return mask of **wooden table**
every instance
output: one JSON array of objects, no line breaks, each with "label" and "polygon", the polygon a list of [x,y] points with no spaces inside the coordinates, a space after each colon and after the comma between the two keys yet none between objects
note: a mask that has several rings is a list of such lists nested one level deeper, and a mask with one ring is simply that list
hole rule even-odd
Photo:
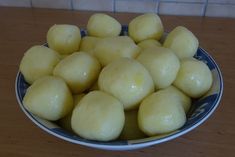
[{"label": "wooden table", "polygon": [[[64,141],[46,133],[31,122],[24,114],[19,107],[15,95],[14,83],[19,63],[25,51],[32,45],[44,43],[47,31],[50,26],[56,23],[76,24],[81,27],[85,27],[91,12],[81,12],[57,10],[37,9],[0,8],[0,103],[0,157],[28,157],[32,156],[37,157],[48,157],[57,156],[55,157],[70,156],[82,157],[89,156],[122,156],[129,157],[133,156],[184,157],[222,157],[220,156],[229,157],[235,156],[235,105],[234,96],[235,84],[235,19],[195,17],[161,16],[165,27],[168,31],[179,25],[184,25],[195,33],[199,39],[200,45],[208,51],[214,58],[219,65],[223,73],[225,88],[221,103],[213,115],[204,123],[196,129],[185,135],[174,140],[158,145],[143,149],[131,151],[106,151],[89,148]],[[122,24],[126,24],[137,14],[132,14],[117,13],[111,15],[117,18]]]}]

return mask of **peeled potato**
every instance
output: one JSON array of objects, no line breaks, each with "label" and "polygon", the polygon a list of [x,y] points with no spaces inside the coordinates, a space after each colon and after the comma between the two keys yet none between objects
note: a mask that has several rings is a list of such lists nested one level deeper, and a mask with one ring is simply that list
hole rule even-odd
[{"label": "peeled potato", "polygon": [[68,56],[70,55],[68,54],[62,54],[61,56],[60,54],[60,59],[63,59],[67,57]]},{"label": "peeled potato", "polygon": [[72,91],[72,92],[76,94],[81,93],[87,89],[97,80],[100,70],[100,65],[96,58],[89,54],[84,52],[76,52],[65,58],[58,63],[53,72],[54,75],[63,78],[66,82]]},{"label": "peeled potato", "polygon": [[73,106],[73,100],[72,95],[69,89],[66,84],[61,78],[50,76],[45,76],[35,81],[27,90],[26,94],[23,99],[23,103],[26,109],[32,113],[44,119],[50,120],[54,121],[64,117],[65,116],[72,110]]},{"label": "peeled potato", "polygon": [[93,51],[96,45],[100,38],[90,36],[86,36],[82,38],[80,45],[80,51],[86,52],[92,54],[93,56]]},{"label": "peeled potato", "polygon": [[191,106],[191,104],[192,102],[190,97],[185,94],[175,87],[174,86],[170,86],[162,90],[163,91],[168,93],[171,94],[177,98],[175,99],[178,99],[182,105],[184,109],[184,110],[186,114],[189,110]]},{"label": "peeled potato", "polygon": [[[72,131],[71,123],[72,111],[71,112],[61,119],[59,121],[60,126],[69,131]],[[78,105],[80,101],[85,95],[86,94],[81,93],[83,94],[73,95],[73,100],[74,108]]]},{"label": "peeled potato", "polygon": [[154,48],[150,48],[143,50],[137,58],[137,59],[140,63],[144,65],[144,66],[150,73],[152,77],[155,84],[156,89],[166,88],[167,87],[172,84],[175,79],[177,74],[180,67],[180,62],[176,55],[169,49],[161,47],[158,47]]},{"label": "peeled potato", "polygon": [[166,92],[162,92],[161,90],[159,91],[154,93],[144,99],[140,105],[138,113],[138,123],[141,130],[148,135],[151,136],[159,134],[170,133],[168,132],[174,131],[179,128],[183,126],[186,121],[186,116],[183,108],[180,102],[175,96]]},{"label": "peeled potato", "polygon": [[27,50],[22,59],[20,65],[20,70],[23,75],[25,80],[30,84],[31,84],[37,79],[43,76],[50,75],[51,75],[53,70],[56,65],[60,60],[60,55],[51,49],[44,46],[34,46]]},{"label": "peeled potato", "polygon": [[142,49],[144,49],[152,47],[161,47],[162,46],[160,42],[156,40],[152,39],[148,39],[144,40],[138,43],[138,46]]},{"label": "peeled potato", "polygon": [[91,16],[88,21],[87,28],[88,33],[90,36],[101,37],[109,37],[118,36],[120,34],[121,30],[121,25],[117,20],[110,16],[106,14],[100,13],[96,13]]},{"label": "peeled potato", "polygon": [[114,37],[104,38],[99,41],[96,46],[94,50],[94,53],[97,59],[98,59],[102,66],[105,66],[111,62],[119,58],[124,57],[131,58],[135,58],[139,53],[140,49],[134,42],[130,37],[126,36],[117,36],[119,37]]},{"label": "peeled potato", "polygon": [[173,50],[177,56],[181,59],[185,58],[192,57],[194,56],[198,48],[199,43],[197,38],[195,37],[193,33],[186,28],[181,26],[179,26],[177,27],[169,33],[164,42],[163,46],[169,48]]},{"label": "peeled potato", "polygon": [[128,32],[130,37],[136,42],[139,42],[143,40],[150,39],[154,39],[159,40],[164,32],[163,27],[161,20],[157,14],[152,13],[148,13],[139,16],[133,19],[129,24]]},{"label": "peeled potato", "polygon": [[124,127],[121,133],[120,138],[120,139],[127,140],[141,139],[147,136],[139,129],[137,118],[138,110],[132,110],[130,111],[126,111],[125,114],[125,122]]},{"label": "peeled potato", "polygon": [[206,64],[201,61],[199,61],[195,59],[185,59],[181,61],[181,66],[176,78],[175,82],[174,80],[174,85],[181,90],[186,94],[191,97],[194,98],[198,98],[204,95],[210,88],[212,84],[212,75],[210,70]]},{"label": "peeled potato", "polygon": [[78,51],[81,38],[80,30],[77,26],[73,25],[63,24],[59,24],[61,25],[53,25],[49,30],[47,33],[47,42],[50,48],[51,48],[61,54],[70,54],[76,51]]},{"label": "peeled potato", "polygon": [[133,59],[125,58],[121,58],[109,64],[105,67],[103,69],[100,74],[98,79],[98,83],[100,90],[104,91],[111,94],[117,98],[123,103],[124,107],[126,110],[130,109],[137,108],[142,99],[154,91],[154,86],[153,81],[149,73],[140,63]]},{"label": "peeled potato", "polygon": [[112,96],[103,92],[99,91],[93,91],[84,96],[83,98],[79,103],[79,105],[75,108],[73,112],[71,121],[72,129],[79,135],[84,138],[93,140],[106,141],[113,140],[117,138],[120,134],[123,128],[125,119],[124,113],[123,106],[119,100]]}]

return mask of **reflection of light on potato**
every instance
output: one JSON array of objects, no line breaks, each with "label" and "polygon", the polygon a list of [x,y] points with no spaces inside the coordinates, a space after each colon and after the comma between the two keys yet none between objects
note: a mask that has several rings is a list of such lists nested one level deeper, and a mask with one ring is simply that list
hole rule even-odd
[{"label": "reflection of light on potato", "polygon": [[97,43],[93,53],[94,53],[95,57],[98,59],[102,66],[105,66],[111,62],[119,58],[124,57],[131,58],[135,58],[139,53],[140,49],[134,42],[130,37],[126,36],[119,36],[117,37],[112,37],[100,39],[101,40]]},{"label": "reflection of light on potato", "polygon": [[61,54],[69,54],[74,52],[78,50],[79,48],[79,44],[81,39],[80,30],[77,26],[73,25],[63,24],[59,24],[61,25],[53,25],[49,30],[47,33],[47,42],[50,48],[60,53]]},{"label": "reflection of light on potato", "polygon": [[107,141],[115,139],[119,136],[123,128],[125,119],[124,113],[123,106],[120,101],[114,97],[110,95],[100,91],[93,91],[84,96],[83,98],[75,108],[72,114],[71,124],[72,126],[73,131],[75,132],[82,137],[86,138],[87,139],[103,141]]},{"label": "reflection of light on potato", "polygon": [[194,98],[198,98],[204,95],[210,88],[212,84],[212,75],[210,70],[206,64],[201,61],[199,61],[195,59],[185,59],[181,61],[181,66],[176,78],[175,82],[174,80],[174,85],[181,90],[186,94],[191,97]]},{"label": "reflection of light on potato", "polygon": [[28,88],[25,97],[24,95],[23,103],[27,110],[28,110],[32,113],[40,117],[45,119],[54,121],[59,119],[65,116],[72,110],[73,106],[73,99],[70,91],[66,84],[61,78],[50,76],[46,76],[37,80]]},{"label": "reflection of light on potato", "polygon": [[62,77],[66,82],[72,91],[73,93],[77,94],[82,92],[89,88],[96,80],[99,74],[100,70],[100,65],[96,58],[95,58],[89,54],[84,52],[76,52],[67,57],[59,62],[57,66],[55,68],[53,72],[54,75],[57,76]]},{"label": "reflection of light on potato", "polygon": [[132,59],[125,58],[121,58],[117,60],[104,67],[99,76],[98,83],[100,90],[102,90],[106,92],[111,94],[120,100],[123,104],[125,109],[130,109],[138,107],[138,105],[143,98],[148,95],[154,91],[154,85],[151,77],[147,70],[139,63],[136,60]]},{"label": "reflection of light on potato", "polygon": [[107,37],[118,36],[120,34],[121,30],[121,25],[117,20],[110,16],[102,13],[96,13],[98,14],[94,14],[89,18],[87,26],[88,35],[98,37]]},{"label": "reflection of light on potato", "polygon": [[144,14],[137,17],[132,20],[131,21],[129,24],[129,32],[128,30],[129,35],[135,42],[139,42],[143,40],[150,39],[154,39],[159,40],[161,37],[163,33],[163,26],[161,20],[157,14],[151,13],[147,13],[149,14]]},{"label": "reflection of light on potato", "polygon": [[167,92],[161,90],[157,92],[152,94],[144,99],[140,105],[138,113],[138,123],[141,130],[145,133],[150,136],[167,133],[175,130],[183,126],[186,121],[186,116],[183,108],[180,102],[176,97]]},{"label": "reflection of light on potato", "polygon": [[20,70],[23,75],[25,80],[29,83],[31,84],[37,79],[43,76],[50,75],[51,75],[53,70],[56,65],[60,60],[60,58],[59,54],[52,50],[44,46],[34,46],[27,50],[22,59],[20,65]]},{"label": "reflection of light on potato", "polygon": [[138,110],[133,110],[129,111],[125,111],[125,122],[124,127],[120,136],[121,139],[128,140],[140,139],[146,137],[146,135],[139,129],[138,124],[137,118]]},{"label": "reflection of light on potato", "polygon": [[193,33],[186,28],[181,26],[178,26],[169,33],[164,42],[163,46],[168,48],[172,49],[175,53],[180,59],[184,58],[193,57],[196,52],[198,48],[199,43],[197,38],[195,37]]},{"label": "reflection of light on potato", "polygon": [[144,65],[144,66],[150,73],[152,77],[155,84],[156,89],[165,88],[172,84],[175,79],[180,66],[180,62],[176,55],[169,49],[161,47],[158,47],[154,48],[150,48],[143,50],[137,58],[137,59],[140,63]]}]

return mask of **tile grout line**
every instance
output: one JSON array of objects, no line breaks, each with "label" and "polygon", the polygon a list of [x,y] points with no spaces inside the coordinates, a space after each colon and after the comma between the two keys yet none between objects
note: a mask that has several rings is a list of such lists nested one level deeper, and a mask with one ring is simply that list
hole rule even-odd
[{"label": "tile grout line", "polygon": [[160,10],[161,0],[157,0],[158,2],[157,10],[157,14],[160,14]]},{"label": "tile grout line", "polygon": [[204,17],[206,15],[206,11],[208,6],[208,0],[206,0],[203,8],[202,16]]},{"label": "tile grout line", "polygon": [[155,6],[154,11],[155,9],[154,13],[155,11],[158,15],[159,9],[159,3],[158,5],[159,0],[155,0]]},{"label": "tile grout line", "polygon": [[33,8],[32,1],[33,0],[30,0],[30,7]]},{"label": "tile grout line", "polygon": [[73,0],[70,0],[70,4],[72,12],[74,9],[74,7]]},{"label": "tile grout line", "polygon": [[113,13],[116,13],[116,0],[113,0]]}]

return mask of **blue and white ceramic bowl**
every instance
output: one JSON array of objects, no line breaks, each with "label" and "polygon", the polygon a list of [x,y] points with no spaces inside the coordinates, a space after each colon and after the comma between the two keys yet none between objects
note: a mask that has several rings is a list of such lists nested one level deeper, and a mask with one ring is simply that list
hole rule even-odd
[{"label": "blue and white ceramic bowl", "polygon": [[[28,117],[31,120],[39,127],[45,131],[57,137],[73,143],[79,144],[90,147],[109,150],[128,150],[141,148],[161,143],[175,138],[187,133],[195,128],[204,122],[215,110],[220,102],[223,90],[223,83],[222,76],[220,70],[218,66],[211,56],[204,50],[202,48],[198,48],[196,55],[194,57],[202,61],[207,64],[211,71],[213,76],[213,84],[210,90],[205,96],[198,100],[194,101],[190,111],[187,116],[187,121],[184,126],[179,129],[173,133],[160,136],[150,137],[142,139],[136,140],[118,140],[107,142],[94,141],[85,139],[69,132],[60,127],[55,123],[42,119],[32,114],[28,111],[26,109],[23,105],[22,101],[26,91],[29,86],[24,79],[23,75],[19,71],[16,78],[15,87],[16,95],[18,102],[20,106],[23,111]],[[128,31],[127,26],[123,26],[121,35],[126,35]],[[86,30],[81,31],[82,36],[86,36]]]}]

